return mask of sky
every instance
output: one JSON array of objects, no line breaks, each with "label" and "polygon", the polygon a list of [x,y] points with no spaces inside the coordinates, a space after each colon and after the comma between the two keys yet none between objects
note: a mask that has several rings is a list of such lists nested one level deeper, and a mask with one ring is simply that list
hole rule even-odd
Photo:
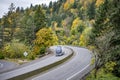
[{"label": "sky", "polygon": [[8,12],[8,9],[11,3],[15,3],[14,4],[17,9],[18,5],[19,7],[23,7],[24,9],[28,7],[30,7],[31,3],[33,6],[37,4],[43,4],[41,3],[48,5],[49,5],[49,2],[52,1],[58,1],[56,0],[0,0],[0,18],[2,18],[2,16]]}]

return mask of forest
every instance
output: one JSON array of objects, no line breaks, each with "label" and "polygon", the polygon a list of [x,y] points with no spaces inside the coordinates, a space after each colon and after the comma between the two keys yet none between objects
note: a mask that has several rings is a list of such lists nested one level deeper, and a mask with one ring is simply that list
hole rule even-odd
[{"label": "forest", "polygon": [[[95,63],[95,68],[91,73],[91,74],[88,78],[88,80],[98,80],[97,78],[104,80],[119,80],[120,78],[120,25],[120,0],[58,0],[57,2],[53,2],[51,1],[48,6],[46,4],[38,5],[33,6],[32,3],[29,8],[24,9],[23,7],[16,7],[13,2],[10,5],[8,9],[9,11],[1,18],[0,19],[0,59],[25,59],[24,55],[23,54],[25,51],[29,53],[27,57],[27,59],[33,60],[34,59],[42,55],[47,51],[50,46],[57,45],[72,45],[76,46],[85,47],[92,51],[95,57],[97,57],[97,58],[93,60],[97,63]],[[97,73],[101,71],[105,74],[108,73],[111,73],[107,75],[109,78],[105,76],[97,74]],[[96,79],[92,77],[92,73]]]}]

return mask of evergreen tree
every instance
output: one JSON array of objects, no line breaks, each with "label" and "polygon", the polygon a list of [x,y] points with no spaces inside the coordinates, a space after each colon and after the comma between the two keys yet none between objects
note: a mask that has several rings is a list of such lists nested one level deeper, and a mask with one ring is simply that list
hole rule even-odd
[{"label": "evergreen tree", "polygon": [[34,17],[34,21],[35,27],[36,25],[35,32],[36,32],[40,29],[46,26],[46,19],[45,14],[42,9],[40,5],[37,7],[37,11],[36,9]]},{"label": "evergreen tree", "polygon": [[53,4],[52,1],[50,1],[49,6],[49,8],[52,8]]},{"label": "evergreen tree", "polygon": [[[3,46],[3,35],[4,37],[3,32],[3,26],[0,25],[0,50]],[[0,22],[1,24],[1,19]]]},{"label": "evergreen tree", "polygon": [[17,7],[16,10],[16,12],[20,12],[20,7]]},{"label": "evergreen tree", "polygon": [[[115,74],[119,74],[120,73],[119,71],[120,67],[118,67],[120,65],[118,61],[120,61],[120,54],[119,56],[120,49],[120,45],[119,47],[120,41],[120,35],[119,37],[120,28],[118,28],[120,24],[119,25],[120,21],[120,17],[119,13],[120,7],[119,8],[120,2],[119,0],[109,0],[111,1],[105,0],[106,1],[102,4],[100,6],[97,12],[98,12],[96,18],[95,24],[93,28],[94,36],[90,39],[93,39],[89,41],[93,41],[92,44],[94,44],[94,45],[96,49],[96,63],[95,67],[96,71],[95,72],[95,77],[98,70],[99,69],[107,63],[105,62],[113,61],[117,63],[117,68],[116,70],[114,67],[113,73],[115,70]],[[117,58],[116,56],[117,54]]]},{"label": "evergreen tree", "polygon": [[90,20],[95,18],[95,1],[93,1],[93,2],[89,4],[87,11],[87,14]]},{"label": "evergreen tree", "polygon": [[15,6],[12,2],[9,8],[8,8],[10,13],[11,13],[15,10]]},{"label": "evergreen tree", "polygon": [[15,10],[15,6],[12,2],[9,8],[8,7],[9,11],[8,10],[9,23],[10,23],[9,26],[11,30],[10,33],[10,38],[12,41],[15,30],[16,24],[16,15],[14,11]]},{"label": "evergreen tree", "polygon": [[113,72],[116,76],[120,77],[119,73],[120,75],[120,0],[111,0],[109,15],[109,21],[110,19],[109,23],[110,21],[110,26],[112,26],[112,30],[114,31],[114,36],[112,38],[110,46],[111,46],[112,50],[112,54],[111,59],[116,62],[117,65],[115,66]]}]

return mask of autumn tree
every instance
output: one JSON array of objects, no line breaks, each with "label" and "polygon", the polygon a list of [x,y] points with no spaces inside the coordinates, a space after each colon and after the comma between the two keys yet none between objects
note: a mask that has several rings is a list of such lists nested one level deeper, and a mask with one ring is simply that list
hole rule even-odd
[{"label": "autumn tree", "polygon": [[5,34],[4,39],[4,41],[7,42],[11,41],[12,37],[11,33],[14,33],[10,31],[12,31],[12,25],[11,24],[8,16],[4,16],[3,20],[4,32],[4,36]]},{"label": "autumn tree", "polygon": [[[48,48],[48,47],[57,44],[58,40],[57,36],[55,34],[53,34],[52,30],[50,28],[43,28],[39,30],[36,34],[36,39],[34,40],[34,44],[35,46],[34,46],[34,51],[36,54],[40,54],[41,50],[43,50],[44,53],[46,48]],[[44,50],[43,49],[44,49]]]},{"label": "autumn tree", "polygon": [[78,17],[77,18],[73,20],[71,28],[71,34],[74,35],[81,34],[82,32],[85,28],[86,27],[83,21]]},{"label": "autumn tree", "polygon": [[15,29],[16,25],[16,16],[14,10],[15,10],[15,6],[12,2],[11,4],[8,9],[9,9],[8,13],[3,16],[1,25],[4,27],[4,41],[6,42],[7,40],[7,42],[12,40],[14,36]]},{"label": "autumn tree", "polygon": [[64,10],[68,10],[70,8],[74,5],[75,0],[67,0],[65,4],[64,5]]},{"label": "autumn tree", "polygon": [[94,35],[93,34],[92,31],[92,27],[86,27],[80,36],[80,41],[79,45],[82,46],[86,47],[87,46],[89,45],[90,36]]},{"label": "autumn tree", "polygon": [[94,4],[98,7],[102,4],[103,4],[105,0],[96,0],[96,4]]}]

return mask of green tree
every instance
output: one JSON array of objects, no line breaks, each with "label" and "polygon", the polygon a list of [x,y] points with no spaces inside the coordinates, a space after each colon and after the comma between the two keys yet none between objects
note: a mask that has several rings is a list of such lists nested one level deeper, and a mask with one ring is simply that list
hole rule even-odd
[{"label": "green tree", "polygon": [[9,21],[10,25],[9,25],[11,29],[10,34],[11,40],[12,40],[14,35],[16,24],[16,18],[14,10],[15,10],[15,6],[12,2],[10,6],[8,9],[9,9],[8,13],[9,19],[8,17]]},{"label": "green tree", "polygon": [[111,54],[112,57],[110,58],[118,64],[114,67],[113,73],[117,76],[120,77],[119,73],[120,75],[120,13],[119,15],[120,9],[120,0],[111,0],[111,4],[110,2],[111,7],[109,6],[110,7],[109,11],[110,9],[109,14],[110,26],[114,27],[113,28],[112,30],[114,31],[114,35],[111,41],[110,47],[111,45],[112,48],[112,56]]},{"label": "green tree", "polygon": [[87,11],[87,14],[90,20],[95,18],[95,1],[93,1],[93,2],[89,4]]},{"label": "green tree", "polygon": [[22,16],[19,20],[19,26],[20,26],[16,32],[16,34],[15,38],[19,39],[21,41],[26,43],[24,44],[30,45],[34,44],[32,43],[35,38],[35,26],[33,18],[34,16],[33,17],[34,13],[32,10],[28,9],[24,12],[24,16],[23,14]]},{"label": "green tree", "polygon": [[95,24],[93,28],[94,35],[95,36],[91,37],[92,44],[95,46],[96,50],[95,48],[96,54],[96,60],[95,67],[96,71],[95,72],[95,77],[97,72],[97,71],[109,61],[113,61],[117,63],[115,68],[114,68],[113,72],[115,72],[114,75],[115,73],[118,77],[120,67],[119,66],[120,64],[119,63],[120,59],[117,58],[120,58],[119,51],[120,53],[120,45],[119,47],[120,41],[120,35],[119,37],[120,28],[117,28],[120,26],[119,21],[120,23],[120,17],[119,13],[120,7],[119,8],[120,2],[119,0],[109,0],[111,1],[105,0],[105,2],[98,7],[100,8],[98,8],[96,17]]},{"label": "green tree", "polygon": [[0,26],[0,50],[2,48],[3,44],[3,26]]},{"label": "green tree", "polygon": [[35,32],[36,32],[40,29],[46,26],[46,19],[45,14],[42,9],[40,5],[36,8],[38,9],[35,11],[34,17],[34,21],[35,27],[36,25]]},{"label": "green tree", "polygon": [[50,1],[49,6],[49,8],[52,8],[53,4],[52,1]]}]

